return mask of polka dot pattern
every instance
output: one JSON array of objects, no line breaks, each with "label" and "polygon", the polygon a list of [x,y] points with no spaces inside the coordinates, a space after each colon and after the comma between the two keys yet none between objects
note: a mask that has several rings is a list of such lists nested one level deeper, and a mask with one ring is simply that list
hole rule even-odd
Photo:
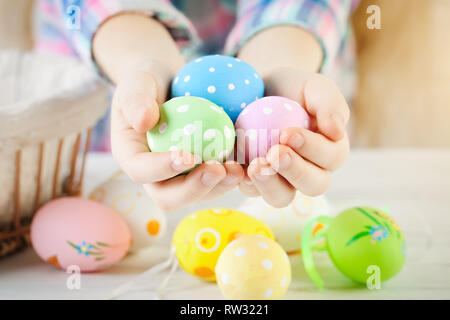
[{"label": "polka dot pattern", "polygon": [[232,135],[232,131],[228,126],[224,126],[224,132],[225,138],[230,139]]},{"label": "polka dot pattern", "polygon": [[229,280],[229,278],[227,274],[226,273],[222,273],[221,278],[221,282],[224,284],[228,284]]},{"label": "polka dot pattern", "polygon": [[183,105],[177,108],[177,112],[181,113],[185,112],[189,110],[189,105]]},{"label": "polka dot pattern", "polygon": [[268,299],[272,296],[273,292],[273,289],[268,289],[264,294],[264,298]]},{"label": "polka dot pattern", "polygon": [[[233,122],[236,120],[240,112],[256,98],[263,98],[264,90],[264,84],[261,78],[253,67],[248,64],[233,57],[217,55],[209,55],[192,61],[184,66],[177,74],[172,82],[171,91],[173,97],[184,96],[187,92],[190,95],[205,98],[224,108],[225,112],[229,115]],[[208,82],[204,83],[207,78]]]},{"label": "polka dot pattern", "polygon": [[259,243],[258,241],[258,246],[261,248],[267,250],[265,249],[269,249],[269,247],[265,242],[261,241]]},{"label": "polka dot pattern", "polygon": [[159,126],[159,129],[158,129],[161,134],[163,134],[167,128],[167,124],[168,123],[164,122]]},{"label": "polka dot pattern", "polygon": [[148,233],[152,236],[157,236],[160,231],[160,224],[158,220],[150,220],[147,225],[147,229]]},{"label": "polka dot pattern", "polygon": [[210,140],[215,137],[216,133],[217,132],[213,129],[209,129],[204,132],[204,139],[206,140]]},{"label": "polka dot pattern", "polygon": [[287,283],[287,277],[288,276],[284,275],[281,281],[280,285],[283,289],[286,285]]},{"label": "polka dot pattern", "polygon": [[183,131],[185,135],[192,135],[195,131],[195,126],[192,124],[188,124],[184,127]]},{"label": "polka dot pattern", "polygon": [[[235,124],[236,130],[243,130],[245,133],[245,155],[238,155],[239,159],[245,156],[246,163],[250,163],[255,157],[264,157],[271,146],[279,143],[279,137],[283,129],[291,127],[309,128],[309,117],[306,111],[294,101],[283,97],[270,96],[258,99],[246,106],[240,114]],[[237,143],[239,144],[241,139],[238,135]]]},{"label": "polka dot pattern", "polygon": [[241,257],[246,255],[247,251],[245,248],[238,248],[237,250],[236,248],[235,254],[237,257]]},{"label": "polka dot pattern", "polygon": [[[237,244],[240,238],[250,234],[256,234],[264,229],[268,237],[272,237],[271,230],[260,221],[241,212],[235,210],[223,208],[211,208],[194,212],[188,215],[180,222],[175,230],[173,237],[173,245],[175,248],[175,253],[181,267],[190,273],[205,280],[218,282],[227,284],[233,281],[233,275],[226,270],[217,274],[209,274],[209,271],[216,269],[217,262],[223,250],[229,246]],[[236,245],[231,253],[234,258],[244,260],[253,253],[245,246]]]},{"label": "polka dot pattern", "polygon": [[270,270],[272,269],[273,265],[272,261],[268,259],[264,259],[261,263],[261,264],[265,269]]},{"label": "polka dot pattern", "polygon": [[231,120],[221,108],[206,99],[197,97],[181,97],[177,99],[172,99],[160,106],[160,120],[158,125],[147,133],[147,139],[150,149],[155,152],[165,152],[171,150],[183,150],[195,154],[197,163],[210,160],[222,161],[230,154],[233,149],[235,141],[235,133],[233,124]]},{"label": "polka dot pattern", "polygon": [[215,268],[215,271],[219,287],[226,298],[231,299],[244,300],[277,299],[281,299],[288,289],[291,279],[291,269],[289,261],[284,259],[285,251],[274,241],[264,236],[252,235],[247,236],[242,236],[230,243],[222,252]]}]

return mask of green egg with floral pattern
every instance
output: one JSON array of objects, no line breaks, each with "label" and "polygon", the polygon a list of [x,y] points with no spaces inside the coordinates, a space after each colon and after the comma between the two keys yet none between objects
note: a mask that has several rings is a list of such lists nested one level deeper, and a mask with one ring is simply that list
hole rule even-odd
[{"label": "green egg with floral pattern", "polygon": [[233,124],[231,120],[224,110],[207,99],[191,96],[172,98],[160,106],[160,119],[157,125],[151,130],[147,132],[147,139],[149,147],[152,152],[164,152],[178,150],[183,150],[191,153],[195,155],[204,162],[210,160],[224,161],[230,154],[233,150],[235,141],[235,132]]},{"label": "green egg with floral pattern", "polygon": [[[320,217],[314,220],[324,222],[325,228],[319,236],[324,237],[326,241],[326,249],[335,266],[342,274],[358,283],[365,284],[385,281],[396,275],[401,269],[405,261],[406,242],[402,232],[392,218],[380,210],[368,207],[356,207],[345,210],[334,218]],[[306,271],[320,288],[323,284],[322,280],[314,268],[311,252],[312,245],[319,237],[309,235],[302,239],[303,258]],[[312,225],[307,225],[304,232],[311,234]]]},{"label": "green egg with floral pattern", "polygon": [[384,281],[389,279],[399,272],[405,261],[404,250],[405,252],[405,239],[400,229],[394,221],[386,214],[379,210],[366,207],[358,207],[350,209],[344,211],[334,218],[327,231],[327,241],[329,254],[335,265],[343,274],[357,282],[365,284],[369,276],[379,271],[380,280]]}]

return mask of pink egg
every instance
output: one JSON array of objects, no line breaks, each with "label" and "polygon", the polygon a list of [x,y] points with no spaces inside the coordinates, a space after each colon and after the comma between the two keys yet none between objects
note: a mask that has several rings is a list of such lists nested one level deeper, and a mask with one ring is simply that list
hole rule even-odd
[{"label": "pink egg", "polygon": [[287,128],[294,127],[309,128],[309,117],[306,111],[296,102],[287,98],[276,96],[269,96],[257,100],[248,105],[240,114],[235,124],[237,141],[237,160],[242,163],[245,158],[245,163],[249,163],[255,158],[265,156],[271,146],[279,144],[279,138],[282,131]]},{"label": "pink egg", "polygon": [[129,228],[119,215],[113,210],[99,203],[86,199],[71,197],[67,197],[54,200],[41,207],[35,215],[31,225],[31,241],[34,249],[41,259],[65,270],[70,266],[78,266],[81,271],[88,272],[102,270],[121,260],[127,252],[131,241]]}]

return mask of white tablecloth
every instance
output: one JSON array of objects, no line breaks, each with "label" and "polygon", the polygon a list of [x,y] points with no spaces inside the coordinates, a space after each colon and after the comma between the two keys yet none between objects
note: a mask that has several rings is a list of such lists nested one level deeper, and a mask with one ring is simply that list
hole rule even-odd
[{"label": "white tablecloth", "polygon": [[[396,277],[382,284],[380,290],[371,290],[354,284],[339,273],[332,265],[327,255],[323,253],[315,254],[318,268],[325,281],[326,289],[320,293],[304,273],[300,256],[292,256],[293,280],[286,299],[450,299],[450,150],[358,150],[352,152],[347,164],[333,176],[332,186],[326,194],[335,212],[350,206],[367,205],[381,208],[388,207],[391,215],[403,229],[407,242],[407,260],[403,269]],[[81,275],[81,289],[69,290],[66,285],[68,274],[42,262],[30,248],[9,258],[0,260],[0,299],[102,299],[114,288],[167,257],[167,247],[162,245],[128,257],[119,264],[104,272]],[[168,284],[165,299],[223,299],[216,284],[206,283],[193,277],[182,270],[178,270]],[[91,154],[88,159],[84,190],[85,194],[119,168],[108,154]],[[180,212],[170,213],[172,221],[177,221],[183,214],[201,207],[218,206],[235,207],[245,198],[236,190],[212,203],[206,203],[185,209]],[[143,299],[153,298],[147,291],[128,293],[124,298]]]}]

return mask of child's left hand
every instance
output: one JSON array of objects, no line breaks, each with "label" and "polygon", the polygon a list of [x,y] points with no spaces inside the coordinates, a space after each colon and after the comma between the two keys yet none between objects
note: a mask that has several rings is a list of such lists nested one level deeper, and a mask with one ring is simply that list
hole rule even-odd
[{"label": "child's left hand", "polygon": [[299,128],[289,128],[282,131],[280,138],[280,144],[272,147],[265,158],[254,159],[247,168],[247,175],[240,185],[241,192],[249,196],[262,196],[266,202],[275,207],[283,207],[289,204],[294,197],[297,190],[307,195],[314,196],[324,193],[329,186],[331,173],[340,167],[345,161],[349,152],[349,142],[345,127],[349,119],[349,108],[343,96],[335,84],[325,76],[315,73],[307,73],[291,68],[278,68],[265,78],[266,92],[268,96],[274,95],[286,97],[299,102],[307,111],[311,118],[311,126],[310,130]]}]

